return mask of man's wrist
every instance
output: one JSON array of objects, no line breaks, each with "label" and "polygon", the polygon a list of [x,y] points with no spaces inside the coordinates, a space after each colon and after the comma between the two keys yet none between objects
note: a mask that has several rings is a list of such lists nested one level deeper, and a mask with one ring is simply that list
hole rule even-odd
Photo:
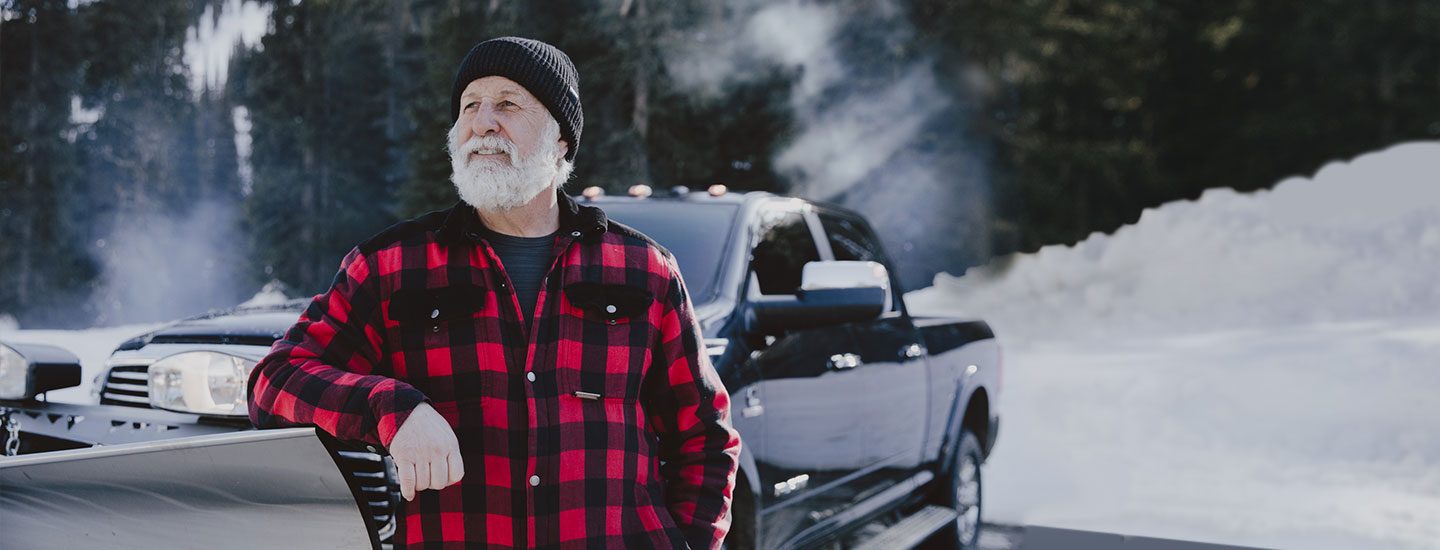
[{"label": "man's wrist", "polygon": [[401,427],[419,405],[431,403],[428,397],[418,390],[398,380],[386,384],[392,387],[386,391],[380,391],[371,395],[371,408],[376,411],[376,426],[377,438],[383,447],[388,448]]}]

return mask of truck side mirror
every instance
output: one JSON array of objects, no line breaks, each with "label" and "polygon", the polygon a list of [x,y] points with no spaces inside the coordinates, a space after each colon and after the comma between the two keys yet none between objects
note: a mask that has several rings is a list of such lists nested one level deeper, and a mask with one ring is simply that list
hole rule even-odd
[{"label": "truck side mirror", "polygon": [[752,298],[746,319],[748,328],[753,332],[770,333],[868,320],[876,318],[890,307],[891,296],[888,271],[881,263],[861,261],[817,261],[807,263],[803,266],[801,287],[795,295],[756,296]]}]

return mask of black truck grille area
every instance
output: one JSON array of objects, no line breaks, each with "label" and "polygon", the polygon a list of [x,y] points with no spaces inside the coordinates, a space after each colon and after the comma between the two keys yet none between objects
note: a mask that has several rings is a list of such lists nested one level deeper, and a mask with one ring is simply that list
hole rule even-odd
[{"label": "black truck grille area", "polygon": [[399,495],[399,489],[394,467],[390,459],[374,453],[359,451],[342,451],[337,451],[339,461],[344,471],[354,478],[361,493],[362,503],[372,519],[380,540],[385,548],[390,548],[396,520],[394,513],[397,507]]},{"label": "black truck grille area", "polygon": [[126,406],[142,408],[150,408],[148,390],[148,365],[119,365],[113,367],[108,374],[101,392],[101,404]]}]

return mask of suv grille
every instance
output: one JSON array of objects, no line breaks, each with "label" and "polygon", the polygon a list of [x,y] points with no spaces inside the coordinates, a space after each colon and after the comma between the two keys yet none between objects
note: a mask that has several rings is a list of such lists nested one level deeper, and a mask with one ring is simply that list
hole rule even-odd
[{"label": "suv grille", "polygon": [[390,539],[395,531],[395,514],[399,490],[395,468],[390,458],[369,452],[339,450],[337,454],[341,466],[355,481],[361,493],[362,503],[372,519],[382,546],[389,547]]},{"label": "suv grille", "polygon": [[126,406],[144,408],[150,408],[148,392],[148,365],[117,365],[112,367],[104,383],[101,395],[101,404]]}]

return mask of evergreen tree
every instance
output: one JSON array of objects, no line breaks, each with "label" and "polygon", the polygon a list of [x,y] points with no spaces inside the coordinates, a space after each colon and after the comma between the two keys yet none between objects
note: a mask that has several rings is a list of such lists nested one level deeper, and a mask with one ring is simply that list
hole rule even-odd
[{"label": "evergreen tree", "polygon": [[275,2],[271,16],[274,31],[263,38],[261,49],[247,52],[234,62],[235,88],[251,116],[253,189],[245,205],[256,253],[258,276],[277,279],[296,289],[320,292],[331,279],[340,258],[353,246],[396,220],[394,141],[387,124],[399,103],[388,98],[385,90],[405,75],[388,75],[381,29],[388,4],[380,0],[350,1]]},{"label": "evergreen tree", "polygon": [[75,306],[74,296],[83,290],[97,270],[77,229],[77,212],[68,201],[84,194],[71,115],[72,100],[79,85],[82,51],[76,37],[84,35],[79,19],[64,0],[7,0],[0,3],[0,198],[0,266],[0,312],[16,313],[24,323],[51,323],[74,316],[67,309]]},{"label": "evergreen tree", "polygon": [[[1148,0],[829,0],[794,4],[835,14],[840,22],[826,47],[843,69],[844,82],[796,103],[791,89],[808,76],[795,66],[749,58],[716,90],[698,93],[673,64],[677,50],[722,55],[745,39],[743,23],[770,2],[660,2],[656,0],[353,0],[266,0],[272,26],[258,48],[238,50],[225,88],[192,90],[184,56],[186,33],[204,13],[223,17],[224,0],[90,1],[0,0],[0,264],[0,312],[16,313],[27,326],[97,318],[119,283],[108,279],[116,253],[103,242],[114,232],[192,215],[196,205],[243,203],[245,243],[218,245],[253,284],[278,279],[307,293],[325,287],[346,249],[396,220],[455,203],[443,139],[456,116],[448,112],[451,80],[460,57],[479,40],[511,34],[546,40],[569,53],[579,69],[587,123],[569,191],[596,184],[615,194],[636,183],[700,186],[721,181],[735,188],[807,194],[856,207],[874,219],[912,288],[939,271],[957,272],[995,255],[1073,241],[1135,221],[1143,209],[1222,186],[1251,191],[1338,159],[1401,141],[1440,137],[1440,80],[1440,6],[1419,0],[1171,3]],[[933,75],[939,96],[925,96],[925,118],[905,144],[843,191],[825,188],[824,171],[781,158],[832,108],[878,100],[915,67]],[[251,121],[248,195],[241,188],[232,116],[243,106]],[[188,274],[184,259],[156,268],[152,283]],[[217,294],[220,301],[243,297],[238,283]]]}]

